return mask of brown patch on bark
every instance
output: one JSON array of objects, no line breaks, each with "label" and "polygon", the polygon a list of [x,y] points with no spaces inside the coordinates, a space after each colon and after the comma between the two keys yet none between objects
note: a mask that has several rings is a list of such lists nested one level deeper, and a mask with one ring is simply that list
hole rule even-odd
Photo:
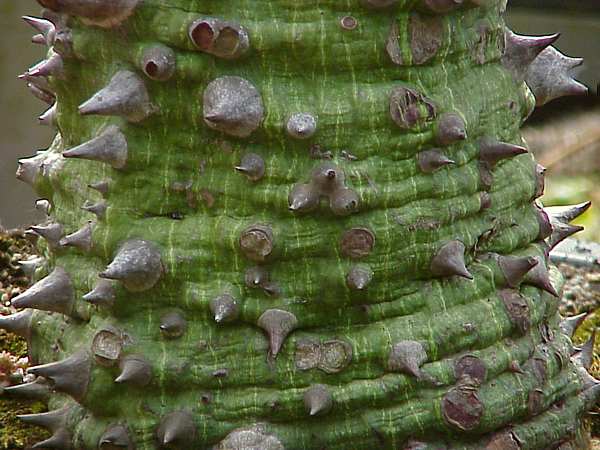
[{"label": "brown patch on bark", "polygon": [[442,400],[442,415],[449,425],[464,431],[469,431],[474,429],[478,426],[484,411],[484,407],[479,398],[476,387],[469,385],[458,385],[448,391]]}]

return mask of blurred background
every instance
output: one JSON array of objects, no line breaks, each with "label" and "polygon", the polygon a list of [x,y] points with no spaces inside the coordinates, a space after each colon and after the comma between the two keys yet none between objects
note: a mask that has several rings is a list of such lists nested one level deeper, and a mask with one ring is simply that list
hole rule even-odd
[{"label": "blurred background", "polygon": [[[594,200],[600,206],[600,189],[594,189],[600,180],[600,105],[596,92],[600,79],[600,8],[597,0],[514,0],[509,3],[508,23],[516,32],[526,34],[550,34],[561,31],[562,36],[557,45],[567,55],[584,57],[587,61],[577,77],[590,88],[590,96],[583,98],[568,98],[556,101],[535,112],[524,132],[531,148],[540,162],[548,168],[547,194],[543,201],[548,204],[561,204]],[[0,0],[0,92],[0,224],[7,228],[30,224],[39,219],[34,210],[34,195],[28,186],[14,180],[17,158],[34,154],[35,150],[46,147],[50,144],[53,133],[51,129],[37,124],[37,117],[45,110],[45,105],[28,93],[25,83],[15,77],[44,57],[44,47],[29,43],[33,30],[20,19],[21,15],[38,13],[40,6],[33,0]],[[600,241],[600,215],[592,209],[584,219],[587,229],[584,237]]]}]

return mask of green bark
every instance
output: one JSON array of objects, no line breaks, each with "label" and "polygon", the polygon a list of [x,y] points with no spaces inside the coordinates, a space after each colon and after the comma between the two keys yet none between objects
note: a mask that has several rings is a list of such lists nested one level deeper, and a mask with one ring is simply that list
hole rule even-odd
[{"label": "green bark", "polygon": [[587,205],[548,216],[535,201],[543,192],[543,172],[523,145],[518,129],[536,105],[561,95],[583,93],[583,87],[566,75],[576,62],[548,47],[556,38],[529,39],[506,33],[502,17],[505,1],[244,1],[120,0],[107,5],[89,0],[42,0],[55,29],[42,22],[43,40],[52,45],[47,62],[26,74],[31,83],[47,75],[51,86],[39,89],[56,99],[56,108],[44,120],[57,126],[58,136],[49,149],[21,163],[18,175],[51,201],[48,223],[33,230],[44,238],[46,261],[35,276],[51,274],[13,302],[28,309],[17,317],[20,331],[29,337],[35,373],[58,393],[52,396],[53,417],[24,418],[47,425],[55,434],[47,448],[366,449],[374,448],[537,449],[586,445],[581,420],[598,396],[597,382],[586,375],[586,349],[578,352],[561,329],[555,294],[562,281],[548,270],[548,249],[573,231],[568,221]]}]

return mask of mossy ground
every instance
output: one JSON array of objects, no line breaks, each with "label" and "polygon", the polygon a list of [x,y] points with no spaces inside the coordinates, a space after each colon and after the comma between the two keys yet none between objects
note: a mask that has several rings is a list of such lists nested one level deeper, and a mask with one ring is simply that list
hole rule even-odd
[{"label": "mossy ground", "polygon": [[[17,419],[16,415],[42,412],[47,409],[44,403],[37,401],[20,401],[6,398],[0,394],[0,450],[24,449],[41,440],[46,439],[50,435],[44,430],[24,423]],[[4,232],[0,229],[0,293],[1,301],[0,308],[7,306],[8,300],[18,294],[22,289],[26,288],[27,280],[15,265],[15,260],[22,259],[33,252],[33,247],[21,232]],[[5,351],[19,358],[27,356],[27,345],[24,339],[0,330],[0,352]]]}]

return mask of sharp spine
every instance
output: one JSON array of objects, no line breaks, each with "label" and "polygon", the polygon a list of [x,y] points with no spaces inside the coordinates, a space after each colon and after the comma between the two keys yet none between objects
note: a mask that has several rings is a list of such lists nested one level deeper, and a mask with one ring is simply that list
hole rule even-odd
[{"label": "sharp spine", "polygon": [[97,191],[104,197],[108,197],[107,196],[109,192],[110,182],[105,180],[89,184],[88,187]]},{"label": "sharp spine", "polygon": [[49,438],[43,441],[39,442],[35,444],[30,448],[34,449],[41,448],[45,449],[49,449],[72,450],[72,438],[70,432],[64,428],[60,428]]},{"label": "sharp spine", "polygon": [[121,116],[131,122],[139,122],[156,112],[156,107],[151,103],[148,92],[142,79],[136,73],[126,70],[121,70],[114,75],[109,82],[108,85],[95,94],[88,100],[79,106],[79,114],[85,115]]},{"label": "sharp spine", "polygon": [[113,381],[116,383],[130,383],[142,387],[148,385],[152,379],[152,368],[145,358],[139,355],[128,355],[122,359],[119,365],[121,370],[121,372],[118,377]]},{"label": "sharp spine", "polygon": [[209,306],[214,318],[215,322],[219,323],[235,321],[239,315],[239,309],[238,302],[230,294],[222,294],[212,299]]},{"label": "sharp spine", "polygon": [[589,315],[589,313],[585,312],[574,316],[568,317],[562,320],[560,324],[560,328],[563,333],[569,337],[572,338],[574,334],[577,329]]},{"label": "sharp spine", "polygon": [[31,226],[29,229],[37,235],[43,237],[47,241],[49,246],[53,248],[57,247],[61,238],[64,236],[64,231],[63,226],[55,222],[51,222],[45,225],[41,225]]},{"label": "sharp spine", "polygon": [[420,152],[417,157],[418,164],[421,171],[425,173],[432,173],[440,169],[445,166],[455,164],[455,161],[452,160],[438,150],[433,149]]},{"label": "sharp spine", "polygon": [[556,297],[560,297],[558,293],[555,289],[552,283],[546,261],[544,257],[539,256],[534,258],[537,258],[538,263],[535,267],[526,274],[523,283],[531,285],[537,287],[547,292]]},{"label": "sharp spine", "polygon": [[34,381],[18,385],[6,387],[3,391],[6,395],[13,397],[31,399],[46,400],[50,396],[51,390],[49,386],[43,377],[37,377]]},{"label": "sharp spine", "polygon": [[80,145],[65,151],[61,154],[66,158],[78,158],[102,162],[109,164],[116,169],[122,169],[126,166],[128,154],[128,145],[125,137],[117,125],[110,125],[98,136]]},{"label": "sharp spine", "polygon": [[561,34],[556,34],[544,36],[532,36],[518,35],[507,28],[505,31],[505,49],[501,60],[504,67],[512,73],[516,80],[523,81],[529,67],[542,51],[557,41]]},{"label": "sharp spine", "polygon": [[466,267],[465,258],[465,247],[463,243],[457,240],[452,240],[443,245],[438,251],[432,260],[430,268],[433,275],[439,277],[454,276],[454,275],[470,279],[474,279]]},{"label": "sharp spine", "polygon": [[498,162],[504,159],[511,158],[529,152],[526,148],[518,145],[502,142],[489,138],[485,138],[480,141],[480,159],[491,167],[493,168]]},{"label": "sharp spine", "polygon": [[574,205],[564,206],[546,207],[545,210],[549,217],[554,220],[564,223],[569,223],[576,219],[583,214],[589,209],[591,205],[590,201]]},{"label": "sharp spine", "polygon": [[132,444],[127,427],[126,426],[117,424],[110,427],[104,432],[99,440],[99,450],[109,450],[115,447],[120,447],[129,450],[132,448]]},{"label": "sharp spine", "polygon": [[239,172],[244,174],[248,179],[252,181],[257,181],[264,177],[265,171],[265,164],[264,160],[260,155],[253,153],[247,153],[242,159],[240,165],[234,167]]},{"label": "sharp spine", "polygon": [[32,308],[47,311],[56,312],[68,315],[73,314],[74,298],[74,290],[70,278],[64,269],[60,267],[56,267],[52,273],[45,278],[37,282],[23,293],[11,300],[11,305],[17,308]]},{"label": "sharp spine", "polygon": [[195,439],[196,433],[196,427],[192,415],[185,411],[174,411],[163,417],[157,430],[157,435],[160,445],[169,447],[175,445],[179,448],[190,448]]},{"label": "sharp spine", "polygon": [[269,338],[269,353],[271,357],[276,358],[283,345],[284,342],[289,333],[295,329],[298,324],[296,316],[290,312],[278,309],[268,309],[259,317],[257,325],[265,331]]},{"label": "sharp spine", "polygon": [[41,376],[50,381],[53,388],[57,391],[68,394],[76,400],[80,401],[84,398],[90,378],[91,364],[91,359],[88,353],[82,350],[63,360],[29,368],[26,372]]},{"label": "sharp spine", "polygon": [[530,271],[540,263],[535,257],[517,257],[498,255],[497,258],[498,264],[504,276],[507,285],[514,288],[518,287]]},{"label": "sharp spine", "polygon": [[5,316],[0,316],[0,329],[4,329],[8,332],[18,335],[26,339],[28,339],[31,333],[33,311],[30,308],[25,310]]},{"label": "sharp spine", "polygon": [[28,77],[43,77],[52,76],[60,78],[64,77],[64,65],[62,56],[54,51],[47,59],[42,61],[31,68],[26,72],[18,77],[24,79]]},{"label": "sharp spine", "polygon": [[315,384],[305,391],[303,399],[306,410],[310,416],[325,414],[330,411],[333,405],[333,399],[328,387],[322,384]]},{"label": "sharp spine", "polygon": [[80,208],[95,215],[99,220],[103,220],[105,218],[107,207],[107,201],[103,200],[96,203],[93,203],[88,201]]},{"label": "sharp spine", "polygon": [[586,95],[588,91],[587,87],[574,79],[569,75],[569,71],[579,66],[583,63],[583,59],[579,58],[572,58],[563,54],[553,47],[549,46],[541,52],[531,64],[525,76],[525,80],[535,97],[537,106],[541,106],[557,98],[568,95]]},{"label": "sharp spine", "polygon": [[111,305],[115,302],[116,294],[112,281],[103,279],[99,279],[92,291],[89,292],[82,297],[87,302],[97,305]]},{"label": "sharp spine", "polygon": [[30,92],[37,98],[51,106],[56,102],[56,96],[52,93],[44,90],[32,83],[27,83],[27,86]]},{"label": "sharp spine", "polygon": [[61,428],[65,425],[66,419],[69,412],[69,407],[64,407],[64,408],[47,412],[34,414],[18,415],[17,418],[22,421],[28,424],[45,428],[51,431],[55,431]]},{"label": "sharp spine", "polygon": [[50,21],[43,18],[39,18],[31,16],[22,16],[23,20],[37,31],[42,34],[45,44],[50,47],[54,44],[54,40],[56,35],[56,28],[54,24]]},{"label": "sharp spine", "polygon": [[66,236],[59,241],[59,245],[64,247],[69,246],[75,247],[85,252],[91,251],[93,243],[92,242],[92,233],[93,225],[91,221],[87,221],[89,222],[77,231]]},{"label": "sharp spine", "polygon": [[107,267],[99,276],[103,278],[117,280],[122,282],[126,289],[132,292],[139,292],[147,290],[153,287],[159,280],[163,272],[160,250],[152,243],[148,241],[139,239],[132,239],[127,241],[121,246],[112,262]]},{"label": "sharp spine", "polygon": [[54,103],[51,107],[38,117],[38,124],[46,126],[55,126],[57,122],[57,103]]},{"label": "sharp spine", "polygon": [[590,337],[577,353],[574,355],[574,359],[584,368],[589,371],[593,362],[594,348],[596,337],[596,329],[594,329]]},{"label": "sharp spine", "polygon": [[37,179],[40,174],[42,167],[42,160],[40,154],[28,158],[20,159],[18,162],[18,168],[16,174],[16,178],[30,185],[31,186],[35,186]]}]

